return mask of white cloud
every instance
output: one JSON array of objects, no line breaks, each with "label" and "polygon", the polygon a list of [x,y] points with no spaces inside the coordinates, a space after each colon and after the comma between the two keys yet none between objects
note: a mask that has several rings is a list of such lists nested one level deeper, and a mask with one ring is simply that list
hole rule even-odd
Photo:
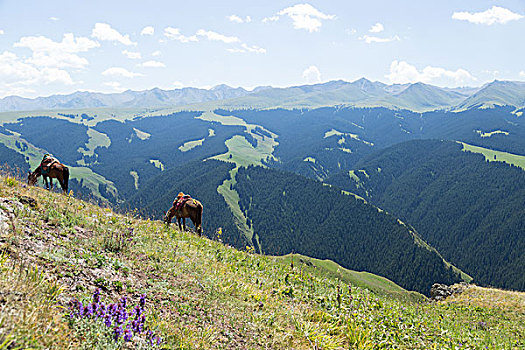
[{"label": "white cloud", "polygon": [[244,20],[238,16],[236,15],[232,15],[227,17],[229,21],[239,23],[244,23]]},{"label": "white cloud", "polygon": [[85,52],[100,45],[96,42],[84,37],[77,37],[76,39],[72,33],[64,34],[63,42],[55,42],[47,37],[41,36],[35,37],[37,36],[22,37],[19,42],[14,44],[15,47],[27,47],[34,51],[63,51],[69,53]]},{"label": "white cloud", "polygon": [[519,76],[525,78],[525,71],[520,71]]},{"label": "white cloud", "polygon": [[438,84],[444,86],[463,86],[477,80],[469,72],[461,68],[454,71],[438,67],[427,66],[421,72],[414,66],[404,61],[399,61],[395,60],[391,63],[390,70],[390,74],[384,76],[389,79],[390,83],[401,84],[420,82],[431,84]]},{"label": "white cloud", "polygon": [[1,30],[0,28],[0,35],[4,35],[5,34],[4,30]]},{"label": "white cloud", "polygon": [[161,55],[161,51],[158,50],[154,51],[152,54],[151,52],[151,56],[156,57],[157,57]]},{"label": "white cloud", "polygon": [[206,37],[208,40],[213,41],[221,41],[225,43],[233,43],[240,42],[240,39],[234,36],[227,36],[211,31],[206,31],[202,29],[201,29],[197,31],[196,35],[199,36]]},{"label": "white cloud", "polygon": [[76,53],[88,51],[99,46],[98,42],[89,39],[84,37],[77,37],[76,39],[72,33],[64,34],[62,42],[56,42],[44,36],[35,36],[23,37],[13,46],[17,47],[28,48],[32,51],[32,57],[26,61],[37,66],[48,67],[55,67],[62,68],[66,67],[79,68],[85,67],[88,63],[87,59],[79,56]]},{"label": "white cloud", "polygon": [[396,35],[388,38],[384,38],[366,35],[359,37],[359,40],[363,40],[364,41],[368,44],[375,43],[383,43],[396,41],[400,41],[401,39]]},{"label": "white cloud", "polygon": [[53,21],[59,21],[59,18],[57,17],[53,17],[55,16],[48,18]]},{"label": "white cloud", "polygon": [[253,45],[254,46],[250,46],[244,43],[241,46],[241,48],[231,48],[227,49],[227,51],[235,53],[266,53],[266,49]]},{"label": "white cloud", "polygon": [[141,59],[141,57],[142,57],[140,52],[134,52],[126,50],[124,50],[123,49],[122,54],[126,56],[130,59]]},{"label": "white cloud", "polygon": [[164,29],[164,35],[168,38],[172,40],[175,40],[183,43],[192,42],[197,42],[198,40],[197,36],[193,35],[188,37],[180,33],[180,29],[178,28],[168,27]]},{"label": "white cloud", "polygon": [[249,23],[251,22],[251,18],[250,16],[246,16],[244,19],[236,15],[230,15],[232,16],[227,16],[228,20],[232,22],[239,23]]},{"label": "white cloud", "polygon": [[303,71],[302,76],[308,83],[319,83],[321,80],[321,74],[319,70],[316,66],[312,65]]},{"label": "white cloud", "polygon": [[154,33],[154,27],[152,26],[147,26],[143,28],[140,34],[143,35],[153,35]]},{"label": "white cloud", "polygon": [[298,4],[284,9],[278,12],[279,17],[285,15],[292,19],[294,28],[299,29],[304,29],[310,32],[319,31],[322,24],[322,20],[331,20],[335,19],[335,15],[328,15],[321,12],[311,5],[306,3],[304,4]]},{"label": "white cloud", "polygon": [[478,24],[490,25],[498,23],[499,24],[504,24],[511,21],[521,19],[525,16],[511,11],[505,8],[494,6],[486,11],[480,12],[454,12],[451,18],[458,20],[463,20],[467,21],[471,23]]},{"label": "white cloud", "polygon": [[4,95],[22,94],[29,93],[34,91],[31,87],[38,85],[60,84],[73,85],[74,83],[71,77],[67,71],[58,68],[48,67],[38,68],[31,64],[24,61],[15,54],[5,50],[0,56],[0,93]]},{"label": "white cloud", "polygon": [[384,31],[384,26],[380,23],[378,22],[369,29],[369,32],[374,33],[378,33]]},{"label": "white cloud", "polygon": [[150,60],[139,64],[139,66],[149,68],[164,68],[167,66],[163,63],[158,61]]},{"label": "white cloud", "polygon": [[102,72],[102,75],[107,76],[118,76],[128,78],[132,78],[140,76],[143,76],[143,74],[128,71],[127,69],[120,67],[111,67]]},{"label": "white cloud", "polygon": [[131,41],[129,35],[123,35],[119,32],[111,27],[108,23],[96,23],[94,28],[93,28],[91,36],[100,40],[105,41],[115,41],[119,42],[124,45],[128,46],[132,45],[136,45],[137,43]]},{"label": "white cloud", "polygon": [[263,18],[262,22],[265,23],[269,22],[273,22],[278,21],[280,17],[278,15],[274,15],[274,16]]}]

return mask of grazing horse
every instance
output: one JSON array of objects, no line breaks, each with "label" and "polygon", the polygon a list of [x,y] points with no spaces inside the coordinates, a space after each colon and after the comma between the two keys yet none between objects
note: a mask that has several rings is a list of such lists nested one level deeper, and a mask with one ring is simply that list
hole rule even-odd
[{"label": "grazing horse", "polygon": [[56,161],[48,165],[47,170],[44,170],[41,163],[33,172],[28,174],[28,185],[35,185],[39,176],[43,176],[45,187],[49,190],[48,177],[51,185],[51,191],[53,188],[53,178],[59,179],[58,180],[64,193],[68,193],[68,189],[69,171],[68,167],[61,163]]},{"label": "grazing horse", "polygon": [[[199,236],[203,235],[202,234],[202,216],[203,208],[202,204],[198,201],[191,198],[187,200],[177,209],[177,198],[173,203],[172,207],[167,211],[164,218],[164,222],[169,226],[173,217],[175,216],[178,222],[179,230],[186,230],[185,223],[185,218],[190,218],[194,225]],[[183,227],[181,227],[181,220],[182,218]]]}]

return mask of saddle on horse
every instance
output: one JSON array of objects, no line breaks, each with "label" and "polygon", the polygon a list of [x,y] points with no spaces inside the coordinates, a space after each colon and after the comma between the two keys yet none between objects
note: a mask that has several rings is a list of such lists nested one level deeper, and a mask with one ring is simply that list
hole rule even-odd
[{"label": "saddle on horse", "polygon": [[49,154],[45,154],[40,164],[41,168],[42,175],[46,175],[48,174],[50,170],[52,165],[56,163],[60,163],[57,158],[54,157]]},{"label": "saddle on horse", "polygon": [[[187,201],[192,199],[190,195],[180,192],[177,197],[176,201],[175,202],[175,210],[179,210],[183,208],[182,207]],[[195,201],[194,199],[193,201]]]}]

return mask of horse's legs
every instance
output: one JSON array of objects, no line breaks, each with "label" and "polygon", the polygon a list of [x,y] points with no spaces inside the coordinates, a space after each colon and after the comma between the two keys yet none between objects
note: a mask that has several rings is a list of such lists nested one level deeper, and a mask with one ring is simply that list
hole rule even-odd
[{"label": "horse's legs", "polygon": [[186,231],[185,220],[184,216],[182,219],[183,225],[183,230]]},{"label": "horse's legs", "polygon": [[199,235],[200,237],[201,233],[200,226],[199,227],[197,217],[193,216],[190,216],[190,218],[195,228],[195,230]]},{"label": "horse's legs", "polygon": [[46,189],[49,189],[49,185],[48,181],[47,176],[43,175],[43,179],[44,183]]},{"label": "horse's legs", "polygon": [[49,177],[51,192],[53,189],[53,178]]},{"label": "horse's legs", "polygon": [[57,179],[64,194],[65,193],[68,191],[66,191],[64,182],[61,177],[58,177]]},{"label": "horse's legs", "polygon": [[179,231],[182,231],[181,220],[182,220],[181,217],[177,217],[178,227],[179,227]]}]

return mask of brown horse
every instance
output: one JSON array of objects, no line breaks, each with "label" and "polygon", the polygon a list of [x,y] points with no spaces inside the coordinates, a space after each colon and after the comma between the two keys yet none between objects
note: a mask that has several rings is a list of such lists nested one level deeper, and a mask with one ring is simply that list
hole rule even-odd
[{"label": "brown horse", "polygon": [[47,166],[47,170],[44,170],[41,163],[32,173],[28,173],[28,185],[35,185],[39,176],[43,177],[46,189],[49,189],[48,177],[51,185],[51,191],[53,188],[53,178],[56,178],[59,182],[64,193],[68,193],[69,170],[67,166],[57,161],[56,161]]},{"label": "brown horse", "polygon": [[[198,201],[190,198],[181,205],[179,209],[176,209],[177,204],[177,200],[174,201],[172,206],[166,213],[164,218],[164,222],[169,226],[174,216],[176,217],[178,222],[179,230],[186,230],[185,223],[185,218],[190,218],[194,225],[200,237],[202,233],[202,216],[203,208],[202,204]],[[182,218],[183,228],[181,226],[181,220]]]}]

